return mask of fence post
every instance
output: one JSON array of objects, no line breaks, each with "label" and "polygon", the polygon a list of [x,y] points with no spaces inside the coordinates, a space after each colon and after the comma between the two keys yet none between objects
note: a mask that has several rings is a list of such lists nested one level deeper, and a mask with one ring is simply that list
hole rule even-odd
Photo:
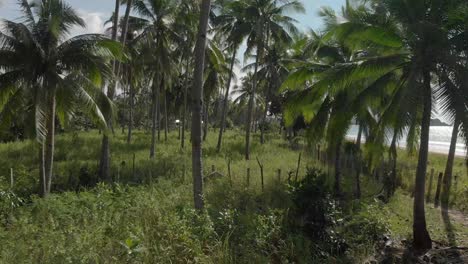
[{"label": "fence post", "polygon": [[443,174],[444,173],[440,172],[438,178],[437,187],[434,201],[434,205],[437,207],[439,204],[440,194],[441,190],[441,186],[442,182]]},{"label": "fence post", "polygon": [[301,157],[302,153],[299,153],[299,155],[298,159],[296,172],[295,177],[295,182],[297,182],[298,178],[299,171],[301,162]]},{"label": "fence post", "polygon": [[263,166],[259,160],[257,156],[256,159],[260,168],[261,182],[261,187],[263,193],[264,190],[264,179]]},{"label": "fence post", "polygon": [[321,160],[321,154],[320,147],[321,147],[319,143],[317,146],[317,159],[319,163]]},{"label": "fence post", "polygon": [[10,188],[13,189],[14,185],[14,177],[13,168],[10,168]]},{"label": "fence post", "polygon": [[228,162],[228,175],[230,183],[231,188],[232,187],[232,183],[231,168],[231,160],[229,157]]},{"label": "fence post", "polygon": [[133,157],[132,170],[132,176],[134,180],[136,180],[135,177],[136,177],[135,172],[135,153],[133,153]]},{"label": "fence post", "polygon": [[429,179],[429,184],[428,191],[426,196],[426,200],[427,202],[430,201],[431,193],[432,192],[433,180],[434,168],[432,168],[431,171]]}]

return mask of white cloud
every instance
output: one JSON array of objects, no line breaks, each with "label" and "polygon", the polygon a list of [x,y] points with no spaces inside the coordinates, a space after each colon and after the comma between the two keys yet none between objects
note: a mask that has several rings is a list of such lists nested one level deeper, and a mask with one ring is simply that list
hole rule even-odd
[{"label": "white cloud", "polygon": [[74,27],[71,31],[71,36],[74,36],[84,34],[100,34],[104,33],[105,30],[104,25],[105,17],[104,19],[104,14],[96,12],[89,12],[85,10],[79,10],[77,11],[81,18],[85,21],[87,27],[83,28],[79,27]]}]

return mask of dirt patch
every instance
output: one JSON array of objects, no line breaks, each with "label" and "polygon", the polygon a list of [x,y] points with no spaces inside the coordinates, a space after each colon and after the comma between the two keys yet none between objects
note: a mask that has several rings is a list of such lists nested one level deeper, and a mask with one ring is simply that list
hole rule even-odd
[{"label": "dirt patch", "polygon": [[463,264],[468,263],[468,247],[448,247],[437,242],[433,242],[433,249],[423,252],[417,252],[412,249],[411,243],[405,240],[401,241],[393,241],[387,238],[379,246],[378,254],[367,261],[366,264],[388,264],[399,263],[432,264]]}]

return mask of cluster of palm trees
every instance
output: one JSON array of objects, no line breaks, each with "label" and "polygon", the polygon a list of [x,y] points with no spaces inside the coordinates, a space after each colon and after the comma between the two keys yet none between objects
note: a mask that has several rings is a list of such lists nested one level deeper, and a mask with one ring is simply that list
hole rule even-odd
[{"label": "cluster of palm trees", "polygon": [[424,202],[425,180],[427,169],[429,133],[431,118],[436,109],[454,123],[452,141],[444,180],[443,209],[447,210],[456,142],[459,132],[468,140],[468,88],[467,45],[468,21],[466,1],[441,1],[437,0],[423,1],[381,0],[377,1],[367,1],[353,5],[348,2],[339,15],[330,9],[323,9],[321,13],[326,25],[325,29],[320,35],[313,32],[302,40],[301,55],[291,66],[289,76],[283,84],[282,89],[292,92],[286,107],[285,118],[287,122],[292,122],[301,114],[310,124],[309,134],[312,139],[325,139],[335,154],[335,191],[339,194],[341,171],[339,158],[348,127],[355,121],[367,135],[366,151],[372,159],[382,159],[385,142],[390,142],[389,157],[393,165],[392,174],[396,175],[396,143],[406,134],[410,150],[419,143],[419,156],[415,182],[413,232],[415,249],[426,249],[431,247],[431,240],[426,227]]},{"label": "cluster of palm trees", "polygon": [[[116,0],[109,36],[95,34],[68,38],[72,26],[84,26],[84,21],[63,0],[44,0],[31,2],[23,0],[18,2],[23,12],[22,22],[4,21],[0,34],[0,123],[7,126],[20,115],[31,121],[31,132],[39,143],[41,194],[46,196],[51,188],[56,120],[64,127],[77,110],[87,113],[103,130],[99,176],[102,181],[111,182],[111,138],[117,125],[115,103],[117,97],[124,98],[126,121],[120,125],[127,128],[127,142],[131,144],[137,104],[141,100],[149,103],[148,115],[151,126],[149,157],[153,160],[163,118],[166,141],[169,120],[181,119],[180,147],[185,148],[185,133],[190,113],[192,129],[191,137],[195,208],[203,209],[202,141],[208,130],[210,107],[221,107],[219,116],[216,120],[219,130],[217,150],[221,149],[231,97],[240,104],[245,104],[245,158],[250,159],[251,132],[255,122],[260,121],[260,140],[263,145],[268,113],[280,112],[286,126],[291,126],[300,117],[309,123],[307,135],[310,140],[324,140],[335,157],[335,192],[341,194],[341,178],[340,157],[348,129],[355,121],[359,126],[358,149],[361,148],[361,135],[366,134],[365,152],[372,163],[381,160],[386,140],[390,138],[389,158],[394,165],[392,173],[396,174],[396,145],[403,135],[407,135],[409,148],[420,143],[414,202],[414,243],[417,248],[428,248],[431,244],[424,217],[424,197],[430,121],[436,104],[443,114],[454,121],[454,132],[444,180],[442,207],[447,209],[456,139],[460,131],[467,138],[467,117],[468,78],[467,69],[468,5],[462,0],[431,0],[427,1],[377,0],[359,2],[353,5],[347,2],[340,15],[327,8],[320,10],[326,28],[321,33],[300,31],[296,26],[296,20],[288,15],[306,11],[300,0],[202,0]],[[244,45],[245,75],[238,90],[231,91],[237,59]],[[356,197],[360,196],[358,171]],[[118,14],[123,5],[126,11],[122,17]]]}]

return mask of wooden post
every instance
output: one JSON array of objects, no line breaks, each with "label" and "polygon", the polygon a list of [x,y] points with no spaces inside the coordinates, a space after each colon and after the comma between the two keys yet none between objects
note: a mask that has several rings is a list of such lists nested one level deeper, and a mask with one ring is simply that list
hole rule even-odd
[{"label": "wooden post", "polygon": [[299,155],[298,159],[296,172],[295,177],[295,182],[297,182],[299,173],[300,165],[301,161],[301,157],[302,153],[299,153]]},{"label": "wooden post", "polygon": [[433,184],[433,180],[434,168],[432,168],[431,171],[429,179],[429,184],[428,191],[426,197],[426,202],[429,202],[430,200],[432,189]]},{"label": "wooden post", "polygon": [[319,143],[317,146],[317,159],[320,163],[321,159],[321,153],[320,149],[321,147]]},{"label": "wooden post", "polygon": [[264,190],[264,177],[263,166],[259,160],[257,156],[256,159],[260,168],[261,182],[261,187],[263,193]]},{"label": "wooden post", "polygon": [[232,183],[231,168],[231,160],[229,157],[228,162],[228,175],[230,183],[231,188],[232,187]]},{"label": "wooden post", "polygon": [[135,175],[136,177],[135,172],[135,153],[133,153],[133,157],[132,170],[132,176],[135,181]]},{"label": "wooden post", "polygon": [[434,202],[435,207],[437,207],[439,204],[441,188],[442,182],[443,174],[444,173],[440,172],[438,178],[437,186]]},{"label": "wooden post", "polygon": [[278,169],[277,172],[278,182],[281,182],[281,169]]},{"label": "wooden post", "polygon": [[250,168],[247,168],[247,175],[246,182],[248,188],[250,184]]},{"label": "wooden post", "polygon": [[13,189],[14,185],[14,177],[13,168],[10,168],[10,188]]}]

